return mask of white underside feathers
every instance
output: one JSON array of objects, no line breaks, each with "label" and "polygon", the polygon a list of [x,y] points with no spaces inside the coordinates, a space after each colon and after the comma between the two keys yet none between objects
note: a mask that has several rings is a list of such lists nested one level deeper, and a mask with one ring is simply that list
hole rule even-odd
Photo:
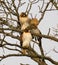
[{"label": "white underside feathers", "polygon": [[22,39],[23,41],[22,47],[23,45],[23,47],[27,47],[28,49],[30,41],[32,40],[32,36],[31,33],[27,32],[28,33],[24,32],[23,35]]}]

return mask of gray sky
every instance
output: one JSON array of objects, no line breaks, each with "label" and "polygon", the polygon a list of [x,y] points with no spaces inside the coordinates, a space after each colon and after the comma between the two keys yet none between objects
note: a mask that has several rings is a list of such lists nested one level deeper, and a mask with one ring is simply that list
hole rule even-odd
[{"label": "gray sky", "polygon": [[[41,21],[41,23],[39,24],[39,26],[38,26],[42,33],[42,34],[47,34],[50,27],[52,29],[52,27],[56,27],[58,23],[58,11],[50,11],[45,13],[45,15],[42,21]],[[35,61],[31,60],[31,58],[28,57],[10,57],[10,58],[7,58],[5,59],[0,62],[0,65],[3,65],[4,64],[4,65],[20,65],[20,63],[23,63],[26,64],[26,63],[31,65],[39,65]],[[52,41],[47,39],[42,39],[42,45],[43,45],[43,48],[45,53],[48,53],[47,56],[51,57],[52,58],[55,60],[58,61],[58,54],[52,51],[53,48],[55,48],[57,50],[58,49],[58,45],[57,42]],[[35,6],[34,4],[32,9],[31,11],[34,17],[35,16],[35,14],[38,14],[38,11],[37,10],[39,9],[36,7],[37,5]],[[21,12],[21,11],[24,11],[25,9],[23,5],[19,11]],[[39,50],[37,50],[38,49],[37,46],[35,45],[35,50],[37,50],[38,52],[40,52]],[[48,65],[54,65],[47,61],[48,62]],[[53,31],[51,31],[50,35],[52,36]],[[15,43],[16,40],[12,40],[11,42],[14,42]],[[39,16],[41,14],[37,15],[37,18],[39,18]],[[11,41],[8,39],[7,40],[9,40],[9,42]],[[3,54],[2,52],[0,54]],[[27,0],[24,0],[27,1]],[[1,50],[0,50],[1,51]],[[6,52],[7,53],[7,52]],[[49,53],[48,52],[49,52]]]}]

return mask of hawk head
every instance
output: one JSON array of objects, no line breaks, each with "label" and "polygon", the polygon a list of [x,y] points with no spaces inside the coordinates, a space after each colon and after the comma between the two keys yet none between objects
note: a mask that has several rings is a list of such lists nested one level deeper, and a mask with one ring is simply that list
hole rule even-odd
[{"label": "hawk head", "polygon": [[20,15],[20,17],[27,17],[28,15],[24,12],[23,11]]},{"label": "hawk head", "polygon": [[19,16],[20,23],[21,25],[25,23],[25,21],[26,23],[28,19],[28,15],[24,12],[22,12]]}]

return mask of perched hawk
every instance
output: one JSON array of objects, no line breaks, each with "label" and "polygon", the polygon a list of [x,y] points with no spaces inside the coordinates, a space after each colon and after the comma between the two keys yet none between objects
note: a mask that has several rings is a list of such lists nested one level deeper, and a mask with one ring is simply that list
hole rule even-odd
[{"label": "perched hawk", "polygon": [[19,20],[21,21],[19,21],[21,25],[21,30],[22,30],[26,29],[29,25],[30,18],[28,16],[25,12],[22,12],[19,16]]},{"label": "perched hawk", "polygon": [[[29,48],[29,45],[32,39],[32,36],[30,32],[29,31],[25,31],[24,33],[23,31],[22,38],[22,47],[25,48]],[[27,51],[27,49],[22,49],[22,51],[25,55]]]},{"label": "perched hawk", "polygon": [[[21,25],[21,30],[23,30],[26,29],[29,25],[32,29],[33,27],[37,27],[39,25],[40,22],[38,20],[37,18],[32,18],[31,20],[25,12],[23,12],[19,15],[19,21]],[[32,26],[32,27],[31,26]]]},{"label": "perched hawk", "polygon": [[[32,36],[31,33],[36,34],[41,34],[40,30],[36,27],[39,25],[39,22],[37,18],[32,18],[31,20],[25,12],[22,12],[19,16],[19,20],[21,21],[19,21],[21,25],[21,30],[25,30],[24,31],[22,34],[22,47],[24,48],[28,48],[29,46],[30,41],[32,40]],[[26,52],[26,49],[22,49],[22,51],[25,55]],[[38,41],[40,41],[38,40],[42,38],[41,37],[37,37]],[[30,27],[30,30],[27,29],[27,27]],[[30,33],[30,31],[31,31],[31,32]],[[35,39],[35,36],[34,37]]]},{"label": "perched hawk", "polygon": [[28,15],[24,12],[22,12],[19,16],[19,20],[21,21],[19,21],[22,26],[25,22],[29,21],[28,20]]},{"label": "perched hawk", "polygon": [[[19,16],[19,20],[21,21],[19,21],[21,25],[21,30],[24,30],[21,36],[22,39],[21,44],[23,48],[28,48],[29,46],[30,41],[32,40],[32,36],[29,30],[26,29],[29,25],[28,21],[31,20],[27,17],[29,16],[25,13],[23,11]],[[23,54],[26,54],[27,50],[28,49],[22,49]]]}]

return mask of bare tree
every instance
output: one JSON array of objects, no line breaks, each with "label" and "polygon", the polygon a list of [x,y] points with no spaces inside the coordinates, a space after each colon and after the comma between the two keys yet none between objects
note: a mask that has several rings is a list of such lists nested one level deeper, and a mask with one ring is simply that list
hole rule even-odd
[{"label": "bare tree", "polygon": [[[46,11],[51,11],[58,10],[58,0],[48,0],[46,3],[46,0],[32,0],[34,1],[28,0],[28,4],[26,1],[24,3],[23,0],[0,0],[0,48],[4,49],[3,50],[3,52],[5,52],[4,48],[5,49],[13,51],[17,51],[19,53],[17,54],[18,53],[12,54],[9,53],[8,55],[4,55],[0,56],[0,61],[8,57],[19,56],[17,57],[21,56],[25,56],[29,57],[33,60],[39,64],[37,65],[46,65],[48,64],[44,61],[47,60],[49,61],[53,64],[58,65],[58,62],[47,56],[45,56],[42,45],[42,41],[40,44],[40,46],[38,42],[37,43],[35,39],[35,41],[33,40],[31,41],[37,44],[40,49],[41,53],[41,55],[37,53],[34,49],[34,47],[33,47],[28,48],[28,51],[31,51],[27,53],[29,54],[23,54],[21,51],[22,47],[20,45],[20,34],[21,32],[20,27],[21,29],[20,23],[17,22],[19,22],[19,18],[20,10],[19,9],[23,6],[24,6],[25,10],[25,11],[22,12],[27,12],[28,15],[30,15],[30,11],[31,11],[33,5],[37,5],[38,3],[38,13],[42,14],[41,15],[39,19],[39,22],[41,22],[44,17]],[[53,36],[51,36],[49,35],[50,31],[50,28],[49,31],[47,35],[43,34],[32,34],[38,37],[41,36],[39,37],[50,39],[54,41],[58,42],[58,38]],[[15,39],[19,41],[19,43],[16,42],[16,43],[11,42],[10,44],[8,40],[5,39],[11,37],[11,39],[15,40],[13,39]],[[27,7],[26,7],[23,5],[27,4]],[[39,3],[41,2],[42,2],[40,6]],[[51,5],[50,8],[49,7],[48,9],[49,5]],[[17,5],[16,3],[17,1]],[[32,13],[31,14],[32,16]],[[13,47],[15,48],[12,48]]]}]

